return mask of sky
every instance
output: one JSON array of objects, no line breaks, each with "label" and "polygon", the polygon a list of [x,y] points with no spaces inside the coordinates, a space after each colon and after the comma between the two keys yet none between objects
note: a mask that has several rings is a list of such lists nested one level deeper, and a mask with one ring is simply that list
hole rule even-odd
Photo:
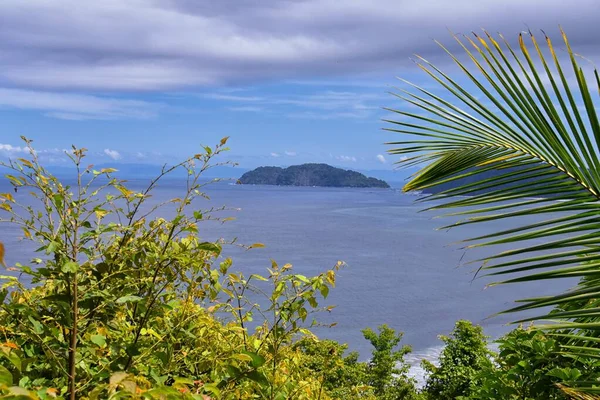
[{"label": "sky", "polygon": [[559,41],[559,24],[566,30],[574,50],[592,60],[600,60],[600,23],[600,0],[533,0],[529,1],[447,0],[218,0],[109,0],[99,1],[63,0],[3,0],[0,4],[0,157],[14,157],[23,153],[20,134],[32,139],[45,163],[57,166],[66,163],[63,151],[73,145],[89,149],[89,160],[94,163],[134,163],[157,164],[174,162],[196,153],[202,145],[216,144],[223,136],[230,136],[228,158],[246,169],[268,164],[284,166],[308,162],[324,162],[341,167],[364,170],[393,169],[396,159],[388,154],[385,142],[397,140],[396,134],[382,130],[386,125],[380,120],[391,116],[382,107],[404,107],[390,92],[400,76],[427,87],[431,83],[409,58],[416,53],[452,71],[451,61],[432,39],[437,39],[455,49],[449,30],[460,34],[486,29],[515,39],[521,30],[544,31]]}]

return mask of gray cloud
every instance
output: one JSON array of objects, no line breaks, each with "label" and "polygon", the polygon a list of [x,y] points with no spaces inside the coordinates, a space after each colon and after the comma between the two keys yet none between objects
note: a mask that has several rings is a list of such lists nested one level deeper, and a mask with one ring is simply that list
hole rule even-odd
[{"label": "gray cloud", "polygon": [[597,40],[600,30],[597,20],[600,4],[597,0],[578,0],[576,5],[564,0],[507,1],[475,0],[356,0],[341,2],[337,0],[110,0],[86,3],[84,8],[78,0],[5,0],[0,3],[0,83],[19,87],[86,90],[160,90],[211,85],[244,84],[263,80],[322,78],[347,74],[396,73],[408,64],[407,57],[414,51],[436,60],[441,53],[430,38],[438,38],[449,44],[447,27],[458,33],[485,27],[492,32],[501,31],[511,38],[525,28],[524,21],[533,29],[541,28],[556,34],[558,23],[563,25],[577,51],[590,57],[598,53]]}]

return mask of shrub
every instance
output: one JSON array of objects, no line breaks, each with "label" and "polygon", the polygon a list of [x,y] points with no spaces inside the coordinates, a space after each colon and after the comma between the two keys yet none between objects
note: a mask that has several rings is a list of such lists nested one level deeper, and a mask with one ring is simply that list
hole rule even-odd
[{"label": "shrub", "polygon": [[[327,296],[340,266],[314,277],[292,274],[290,265],[271,264],[267,277],[232,272],[232,260],[222,256],[223,242],[208,242],[201,239],[199,225],[206,220],[227,221],[217,215],[223,208],[193,209],[204,196],[202,173],[213,166],[213,158],[225,150],[226,138],[214,148],[204,147],[201,152],[171,167],[166,167],[144,190],[134,191],[114,176],[116,170],[108,168],[97,171],[83,163],[87,150],[74,148],[67,154],[73,162],[75,175],[74,184],[63,183],[42,166],[30,141],[24,138],[30,156],[0,164],[11,171],[7,178],[18,193],[31,194],[36,206],[11,193],[0,194],[0,221],[21,226],[24,239],[37,242],[40,256],[27,265],[17,264],[9,269],[20,276],[0,276],[0,394],[38,398],[207,398],[240,399],[257,397],[266,399],[313,398],[321,389],[321,379],[304,366],[302,353],[291,346],[295,337],[309,335],[310,315],[319,309],[318,301]],[[187,176],[182,195],[158,206],[147,201],[161,179],[182,168]],[[266,315],[251,332],[246,325],[256,315]],[[265,296],[259,301],[256,292]]]},{"label": "shrub", "polygon": [[470,321],[460,320],[456,324],[454,329],[450,335],[439,337],[446,344],[439,358],[439,367],[427,361],[423,361],[423,366],[428,374],[424,391],[429,399],[443,400],[447,399],[468,398],[471,393],[471,388],[480,371],[491,367],[490,352],[487,347],[486,339],[480,326],[473,326]]}]

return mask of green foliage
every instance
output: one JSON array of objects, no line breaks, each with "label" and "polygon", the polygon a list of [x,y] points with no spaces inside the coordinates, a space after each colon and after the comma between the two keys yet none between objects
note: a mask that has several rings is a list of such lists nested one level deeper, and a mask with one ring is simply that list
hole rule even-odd
[{"label": "green foliage", "polygon": [[424,393],[428,399],[437,400],[449,399],[480,400],[491,399],[524,400],[556,400],[573,398],[565,393],[565,387],[579,381],[597,382],[600,375],[600,366],[597,361],[584,358],[574,358],[560,352],[562,336],[548,335],[538,330],[518,328],[510,332],[497,341],[499,348],[498,353],[493,353],[486,347],[486,339],[480,326],[473,326],[469,321],[458,321],[453,331],[449,337],[442,336],[445,346],[438,360],[439,367],[425,360],[423,363],[428,375]]},{"label": "green foliage", "polygon": [[[201,239],[199,225],[206,220],[228,220],[217,216],[225,208],[193,209],[205,196],[201,174],[212,166],[212,159],[225,150],[226,138],[214,148],[205,147],[202,152],[172,167],[168,167],[142,191],[137,192],[127,187],[127,183],[114,177],[115,169],[94,170],[92,166],[84,166],[85,150],[74,148],[67,154],[73,162],[76,174],[74,184],[65,184],[50,174],[41,164],[29,140],[25,139],[30,156],[1,164],[12,172],[6,177],[20,193],[30,193],[37,205],[18,201],[9,193],[1,194],[0,221],[21,226],[24,239],[38,242],[40,256],[27,265],[17,264],[8,270],[31,281],[27,286],[16,276],[1,276],[0,301],[0,395],[24,398],[134,398],[263,399],[312,398],[321,390],[321,381],[305,366],[303,353],[291,347],[294,337],[309,334],[310,317],[335,284],[336,272],[343,264],[314,277],[292,274],[290,265],[272,264],[267,277],[252,275],[247,278],[231,271],[232,261],[222,255],[223,242],[208,242]],[[146,203],[162,178],[179,169],[185,169],[188,177],[180,196],[157,206]],[[252,333],[245,325],[258,315],[263,320]]]},{"label": "green foliage", "polygon": [[558,355],[559,346],[557,342],[533,330],[516,329],[508,334],[499,341],[500,348],[493,367],[481,372],[481,383],[472,387],[474,393],[473,398],[483,399],[492,397],[510,399],[566,399],[555,385],[559,381],[558,377],[552,375],[562,370],[558,367],[566,367],[572,364],[572,361]]},{"label": "green foliage", "polygon": [[344,357],[348,346],[340,344],[331,340],[319,340],[315,338],[306,337],[296,343],[295,347],[301,350],[304,356],[304,365],[316,374],[321,377],[323,387],[333,399],[360,398],[367,397],[370,389],[367,385],[367,364],[358,361],[358,353],[353,352]]},{"label": "green foliage", "polygon": [[481,327],[472,325],[469,321],[462,320],[457,322],[454,329],[450,335],[440,337],[445,346],[439,358],[439,367],[427,361],[423,361],[423,367],[428,373],[425,390],[428,399],[445,400],[461,398],[469,398],[477,376],[480,371],[491,366],[490,358],[491,354],[487,347],[486,338]]},{"label": "green foliage", "polygon": [[397,332],[383,324],[377,332],[370,329],[363,330],[363,334],[373,347],[371,359],[367,362],[358,362],[358,353],[352,352],[344,356],[347,346],[330,340],[319,341],[314,338],[306,338],[300,341],[296,345],[307,357],[305,362],[307,367],[322,377],[323,387],[333,399],[346,399],[355,398],[377,400],[416,400],[420,398],[416,388],[414,379],[407,377],[409,366],[404,360],[404,356],[411,351],[410,346],[404,346],[396,350],[402,338],[402,334]]},{"label": "green foliage", "polygon": [[526,329],[519,328],[510,332],[498,341],[499,345],[499,352],[495,358],[493,367],[481,371],[479,384],[473,387],[473,398],[478,399],[498,398],[513,399],[570,399],[558,385],[572,385],[579,381],[597,382],[600,375],[600,366],[597,361],[586,358],[574,358],[561,352],[562,337],[547,334],[530,328]]},{"label": "green foliage", "polygon": [[416,397],[414,381],[407,376],[409,366],[404,361],[404,356],[411,351],[410,346],[404,345],[399,350],[395,350],[402,338],[403,333],[397,333],[386,325],[381,325],[378,329],[378,333],[368,328],[362,331],[365,338],[370,342],[373,347],[372,357],[367,366],[367,383],[374,388],[374,393],[377,399],[387,400],[406,399],[411,399]]}]

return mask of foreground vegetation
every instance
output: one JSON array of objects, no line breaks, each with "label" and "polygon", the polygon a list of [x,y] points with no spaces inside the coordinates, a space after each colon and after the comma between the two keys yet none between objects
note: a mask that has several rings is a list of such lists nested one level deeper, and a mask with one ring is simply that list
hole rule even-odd
[{"label": "foreground vegetation", "polygon": [[[332,310],[324,304],[343,262],[313,278],[293,273],[290,265],[271,264],[264,276],[234,273],[232,260],[221,254],[226,242],[204,242],[200,236],[202,222],[228,222],[218,214],[225,208],[199,209],[203,196],[201,174],[213,165],[212,159],[226,149],[224,141],[167,170],[141,192],[134,192],[109,169],[95,171],[92,166],[82,167],[86,150],[74,148],[70,155],[77,171],[77,180],[70,186],[59,181],[42,166],[28,140],[29,156],[3,165],[13,171],[6,176],[19,194],[1,193],[2,221],[21,226],[24,239],[39,242],[39,258],[9,267],[0,292],[0,398],[17,399],[85,398],[92,399],[342,399],[357,398],[378,400],[413,399],[558,399],[569,398],[557,384],[569,385],[578,379],[597,380],[600,372],[596,363],[560,354],[561,339],[530,329],[517,329],[501,340],[498,354],[491,353],[481,329],[461,320],[450,335],[442,338],[446,345],[436,365],[423,362],[428,375],[424,388],[418,389],[404,358],[411,348],[400,344],[403,335],[385,326],[362,331],[373,350],[369,361],[363,362],[344,345],[315,337],[310,331],[320,310]],[[148,202],[161,179],[181,167],[189,172],[182,196],[159,205]],[[39,203],[33,206],[25,198],[33,196]],[[0,246],[0,261],[5,250]],[[257,243],[245,248],[262,247]]]},{"label": "foreground vegetation", "polygon": [[[434,66],[421,59],[421,67],[482,119],[478,119],[423,88],[420,95],[408,93],[402,97],[433,116],[395,111],[427,124],[391,120],[402,133],[416,135],[422,139],[399,142],[395,153],[412,155],[405,163],[428,163],[405,188],[418,191],[490,170],[507,168],[505,174],[443,190],[426,198],[447,201],[433,209],[467,207],[454,215],[473,215],[458,225],[523,215],[563,211],[543,222],[480,237],[478,245],[513,244],[533,239],[544,239],[543,243],[504,252],[485,261],[482,269],[494,275],[521,273],[506,282],[575,277],[582,279],[574,290],[541,299],[533,295],[512,311],[544,307],[540,317],[558,323],[517,328],[498,341],[498,351],[491,351],[480,327],[459,320],[450,335],[441,337],[445,347],[436,363],[423,362],[427,375],[424,388],[417,388],[404,359],[411,348],[399,345],[403,335],[385,326],[362,331],[373,350],[368,362],[363,362],[343,344],[316,338],[311,332],[320,310],[331,310],[325,302],[343,262],[312,278],[293,272],[291,265],[272,263],[263,275],[243,276],[222,249],[237,242],[201,240],[201,224],[207,221],[228,222],[218,215],[224,208],[201,209],[204,196],[202,175],[225,149],[227,138],[177,165],[167,168],[142,191],[133,191],[109,169],[97,170],[85,164],[85,148],[66,152],[73,162],[75,181],[61,182],[42,166],[30,141],[24,138],[30,155],[2,164],[15,191],[0,194],[0,221],[20,226],[24,239],[38,243],[38,257],[25,264],[10,265],[0,279],[0,399],[386,399],[549,399],[590,398],[600,391],[599,349],[598,209],[600,173],[597,156],[600,128],[585,78],[565,40],[584,106],[581,112],[548,39],[559,79],[553,77],[540,49],[539,55],[554,92],[549,94],[522,40],[523,64],[510,47],[506,55],[495,40],[470,40],[482,61],[464,47],[487,81],[482,84],[457,58],[453,59],[504,116],[504,120]],[[150,202],[153,191],[164,177],[183,168],[188,174],[180,196],[160,204]],[[0,263],[10,250],[0,246]],[[245,246],[248,250],[263,246],[258,243]]]}]

